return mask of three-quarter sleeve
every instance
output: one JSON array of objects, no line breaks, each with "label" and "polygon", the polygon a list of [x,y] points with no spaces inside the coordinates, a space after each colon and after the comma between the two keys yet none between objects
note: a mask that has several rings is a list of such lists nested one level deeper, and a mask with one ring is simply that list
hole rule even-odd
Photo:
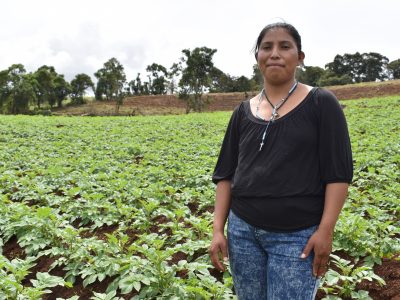
[{"label": "three-quarter sleeve", "polygon": [[239,146],[239,113],[241,105],[239,105],[234,111],[230,119],[223,141],[220,151],[218,159],[213,173],[212,180],[215,184],[222,180],[230,180],[233,176],[235,172],[237,166]]},{"label": "three-quarter sleeve", "polygon": [[349,134],[345,116],[337,98],[330,92],[324,89],[319,89],[318,99],[319,115],[319,157],[321,177],[322,180],[325,184],[337,182],[344,182],[351,183],[353,175],[353,167],[351,146]]}]

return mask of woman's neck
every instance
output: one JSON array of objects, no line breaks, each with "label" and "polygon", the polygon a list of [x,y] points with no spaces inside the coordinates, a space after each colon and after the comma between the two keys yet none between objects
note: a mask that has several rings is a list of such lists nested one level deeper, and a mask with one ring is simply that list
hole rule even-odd
[{"label": "woman's neck", "polygon": [[264,81],[264,88],[267,95],[272,104],[276,104],[280,101],[287,96],[290,90],[293,86],[296,81],[295,79],[294,79],[281,84],[272,84]]}]

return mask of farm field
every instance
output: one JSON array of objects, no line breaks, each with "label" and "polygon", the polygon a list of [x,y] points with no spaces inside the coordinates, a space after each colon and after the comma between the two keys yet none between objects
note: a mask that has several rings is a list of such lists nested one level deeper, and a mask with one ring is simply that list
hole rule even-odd
[{"label": "farm field", "polygon": [[[90,101],[86,104],[80,105],[69,105],[62,108],[53,108],[51,113],[54,115],[74,115],[79,116],[84,115],[99,116],[122,115],[130,116],[133,115],[155,115],[178,114],[185,114],[185,102],[179,99],[177,95],[147,95],[139,96],[127,97],[117,113],[115,112],[115,101]],[[394,95],[400,95],[400,79],[380,82],[369,82],[326,87],[331,91],[341,100],[356,99],[376,97],[384,97]],[[206,111],[232,111],[242,100],[250,98],[260,91],[251,91],[253,92],[217,93],[211,93],[207,95],[209,102],[205,108]]]},{"label": "farm field", "polygon": [[[212,268],[207,251],[211,239],[214,190],[211,176],[230,114],[230,111],[173,116],[85,117],[0,116],[0,299],[235,299],[229,272],[221,273]],[[318,293],[317,299],[363,299],[396,300],[400,297],[400,95],[362,100],[350,100],[343,102],[351,136],[354,159],[354,179],[347,202],[336,227],[334,249],[330,268]]]}]

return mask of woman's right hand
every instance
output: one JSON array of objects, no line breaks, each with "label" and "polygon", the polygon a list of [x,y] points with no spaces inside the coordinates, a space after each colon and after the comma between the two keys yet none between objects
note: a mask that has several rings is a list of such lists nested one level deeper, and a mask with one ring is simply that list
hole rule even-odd
[{"label": "woman's right hand", "polygon": [[[227,240],[223,232],[214,232],[211,244],[209,249],[209,253],[213,266],[222,272],[224,272],[225,268],[224,263],[228,263],[228,249]],[[222,255],[223,262],[221,262],[221,257]]]}]

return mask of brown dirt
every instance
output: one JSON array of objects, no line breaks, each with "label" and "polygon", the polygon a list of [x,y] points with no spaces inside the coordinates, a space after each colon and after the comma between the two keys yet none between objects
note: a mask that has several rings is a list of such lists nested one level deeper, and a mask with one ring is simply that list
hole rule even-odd
[{"label": "brown dirt", "polygon": [[[387,285],[381,286],[375,281],[371,282],[366,280],[357,285],[357,290],[364,290],[368,291],[371,298],[375,300],[400,300],[400,254],[390,259],[382,259],[382,265],[374,265],[374,273],[384,279]],[[341,251],[341,252],[334,253],[342,258],[350,261],[354,264],[352,257]],[[316,300],[321,300],[325,295],[320,289],[317,294]],[[362,264],[361,260],[354,266],[356,267]],[[343,298],[343,300],[350,300],[350,298]],[[332,267],[335,269],[335,266]]]},{"label": "brown dirt", "polygon": [[[336,86],[326,87],[330,90],[341,100],[378,97],[383,96],[396,95],[400,95],[400,80],[386,81],[388,82],[372,83],[356,84],[341,86]],[[135,108],[140,114],[140,111],[145,111],[149,108],[162,107],[169,108],[173,107],[184,110],[185,108],[185,103],[177,97],[173,95],[154,95],[150,96],[146,96],[130,97],[125,100],[124,106]],[[209,103],[205,111],[222,111],[231,110],[243,100],[250,98],[256,95],[259,91],[252,91],[254,92],[222,93],[211,93],[207,95]]]},{"label": "brown dirt", "polygon": [[84,238],[88,238],[96,236],[99,239],[104,241],[108,239],[107,238],[106,234],[112,234],[116,229],[117,231],[118,225],[116,224],[112,224],[114,225],[104,225],[98,228],[97,228],[93,231],[89,230],[85,230],[80,233],[80,236]]},{"label": "brown dirt", "polygon": [[[115,112],[115,102],[95,101],[84,105],[76,106],[70,106],[65,108],[52,110],[54,115],[86,115],[90,116],[99,115],[151,115],[156,114],[160,115],[171,114],[181,114],[185,113],[185,102],[181,100],[175,95],[150,95],[146,96],[138,96],[126,98],[118,113]],[[341,86],[332,86],[326,87],[330,90],[341,100],[367,98],[395,95],[400,95],[400,80],[391,80],[383,82],[375,82],[356,84],[352,84]],[[204,111],[231,111],[243,100],[250,98],[257,94],[259,91],[251,92],[223,93],[212,93],[205,95],[205,100],[209,103]]]},{"label": "brown dirt", "polygon": [[372,83],[356,84],[340,86],[336,86],[326,87],[330,90],[339,98],[337,99],[345,100],[350,99],[371,98],[376,97],[396,95],[400,95],[400,80],[391,80],[389,81]]},{"label": "brown dirt", "polygon": [[360,289],[369,290],[370,295],[373,299],[386,300],[400,300],[400,254],[397,257],[398,260],[394,259],[383,259],[382,265],[376,265],[374,268],[374,272],[385,280],[386,286],[382,287],[374,282],[370,282],[366,281],[361,283],[359,286]]},{"label": "brown dirt", "polygon": [[140,232],[136,230],[132,229],[127,229],[125,233],[125,234],[129,236],[130,239],[129,240],[128,244],[132,244],[133,242],[137,240],[140,234]]},{"label": "brown dirt", "polygon": [[26,255],[23,249],[18,243],[16,236],[13,236],[7,241],[3,247],[3,254],[7,259],[12,260],[16,258],[23,259],[25,259]]},{"label": "brown dirt", "polygon": [[198,210],[199,204],[196,202],[191,202],[187,204],[187,205],[190,210],[192,214],[196,214]]},{"label": "brown dirt", "polygon": [[172,257],[168,262],[169,265],[179,264],[177,263],[182,260],[187,260],[188,256],[187,254],[181,251],[178,251],[172,255]]},{"label": "brown dirt", "polygon": [[156,224],[151,225],[149,230],[150,230],[151,233],[163,234],[172,235],[172,229],[167,227],[163,228],[158,225],[163,224],[164,224],[170,221],[169,220],[166,216],[162,215],[159,215],[152,219],[152,221]]}]

